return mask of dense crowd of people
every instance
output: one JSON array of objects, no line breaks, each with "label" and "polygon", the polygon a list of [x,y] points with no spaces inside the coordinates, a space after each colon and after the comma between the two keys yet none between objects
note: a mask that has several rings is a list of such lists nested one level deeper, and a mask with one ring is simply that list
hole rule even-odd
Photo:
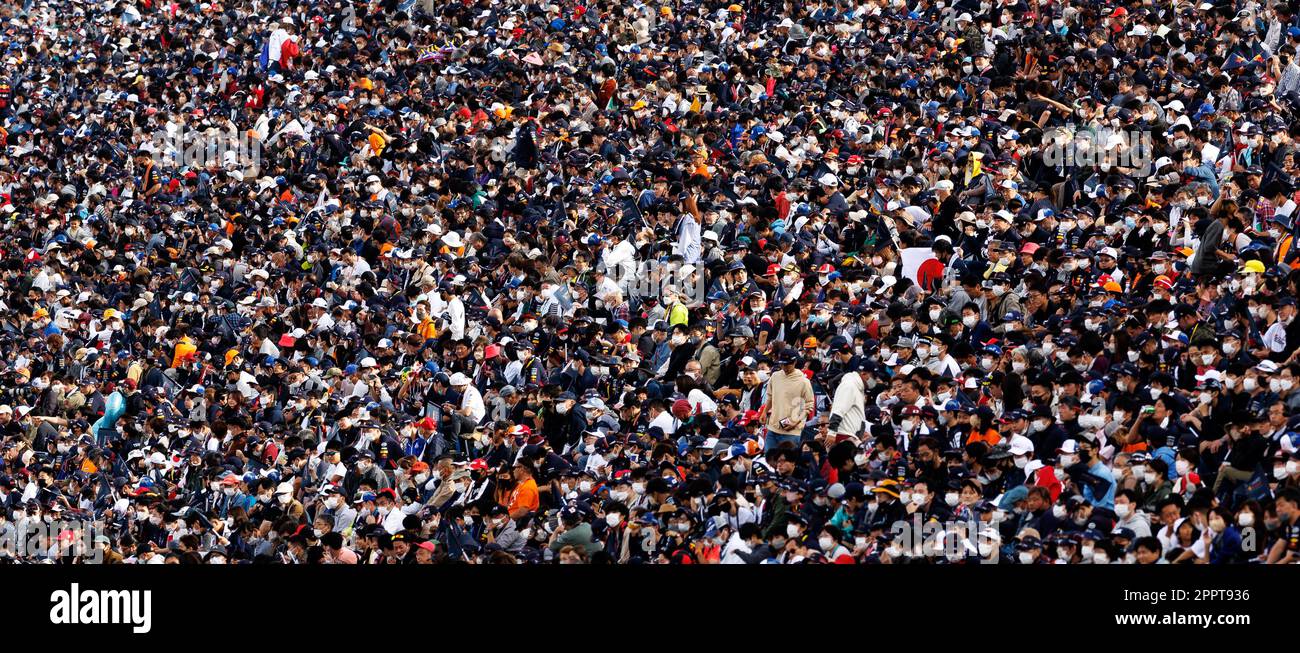
[{"label": "dense crowd of people", "polygon": [[1300,560],[1300,379],[1296,231],[1300,20],[1295,3],[1243,1],[892,0],[785,2],[499,1],[25,0],[0,7],[5,51],[0,57],[0,443],[0,560],[23,563],[558,564],[1278,564]]}]

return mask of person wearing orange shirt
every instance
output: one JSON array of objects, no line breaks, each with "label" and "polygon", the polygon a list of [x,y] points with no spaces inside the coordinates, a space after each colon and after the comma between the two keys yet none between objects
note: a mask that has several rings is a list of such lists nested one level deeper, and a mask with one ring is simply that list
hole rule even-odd
[{"label": "person wearing orange shirt", "polygon": [[190,338],[187,336],[180,339],[176,345],[174,350],[174,354],[171,366],[172,368],[179,367],[186,357],[197,352],[197,347]]},{"label": "person wearing orange shirt", "polygon": [[539,496],[538,487],[531,468],[523,463],[518,463],[514,466],[513,474],[517,484],[510,497],[508,508],[510,518],[517,521],[536,511],[539,507]]},{"label": "person wearing orange shirt", "polygon": [[983,442],[991,447],[996,445],[1001,442],[1002,438],[1000,434],[991,421],[991,415],[984,411],[976,413],[972,421],[971,433],[966,442],[967,445],[977,442]]}]

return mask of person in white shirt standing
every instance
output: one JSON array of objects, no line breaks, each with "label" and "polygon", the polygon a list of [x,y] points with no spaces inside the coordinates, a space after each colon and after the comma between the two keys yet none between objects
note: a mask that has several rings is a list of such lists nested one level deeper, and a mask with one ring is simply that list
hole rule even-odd
[{"label": "person in white shirt standing", "polygon": [[683,213],[677,220],[673,226],[673,232],[676,238],[674,253],[683,257],[683,263],[693,265],[699,263],[702,249],[701,229],[698,221],[693,213]]},{"label": "person in white shirt standing", "polygon": [[856,439],[861,437],[865,421],[865,382],[863,372],[871,373],[870,362],[859,365],[857,370],[848,372],[843,375],[835,391],[833,402],[831,407],[830,426],[839,440],[839,435]]},{"label": "person in white shirt standing", "polygon": [[449,282],[444,282],[439,289],[440,298],[446,303],[446,312],[449,330],[454,341],[462,340],[465,336],[466,320],[464,304],[461,298],[464,289]]}]

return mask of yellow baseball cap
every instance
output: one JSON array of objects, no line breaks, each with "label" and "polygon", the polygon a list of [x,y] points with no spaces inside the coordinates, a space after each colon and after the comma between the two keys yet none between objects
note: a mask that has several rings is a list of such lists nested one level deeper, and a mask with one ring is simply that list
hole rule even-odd
[{"label": "yellow baseball cap", "polygon": [[1263,274],[1265,270],[1264,264],[1258,260],[1249,260],[1240,269],[1240,274],[1254,273],[1259,274]]}]

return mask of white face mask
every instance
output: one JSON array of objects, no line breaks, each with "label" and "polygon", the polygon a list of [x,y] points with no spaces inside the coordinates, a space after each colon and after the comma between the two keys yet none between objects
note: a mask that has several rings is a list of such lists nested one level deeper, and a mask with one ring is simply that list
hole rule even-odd
[{"label": "white face mask", "polygon": [[968,316],[963,316],[962,321],[963,325],[968,328],[972,328],[976,325],[978,320],[976,316],[972,315],[966,315]]},{"label": "white face mask", "polygon": [[820,549],[824,552],[830,551],[834,545],[834,540],[830,537],[823,537],[818,540]]},{"label": "white face mask", "polygon": [[788,538],[794,538],[798,536],[800,532],[799,527],[795,524],[787,524],[786,533]]},{"label": "white face mask", "polygon": [[618,513],[608,513],[605,518],[607,525],[611,527],[616,527],[621,521],[621,515]]},{"label": "white face mask", "polygon": [[942,309],[935,307],[937,308],[931,308],[928,313],[931,321],[936,322],[938,321],[942,313]]},{"label": "white face mask", "polygon": [[1052,507],[1052,513],[1054,517],[1058,519],[1062,519],[1066,517],[1067,513],[1066,508],[1062,505],[1057,504]]},{"label": "white face mask", "polygon": [[1258,387],[1258,383],[1255,377],[1246,377],[1243,382],[1243,389],[1247,392],[1254,392]]},{"label": "white face mask", "polygon": [[1187,474],[1190,470],[1190,463],[1185,460],[1177,460],[1175,464],[1176,472],[1178,476],[1183,476]]},{"label": "white face mask", "polygon": [[956,506],[960,502],[960,498],[959,493],[955,492],[949,492],[945,494],[945,504],[951,507]]},{"label": "white face mask", "polygon": [[1255,518],[1253,513],[1249,512],[1244,512],[1240,514],[1239,513],[1237,521],[1240,526],[1245,527],[1251,527],[1255,522]]},{"label": "white face mask", "polygon": [[1018,554],[1019,563],[1024,564],[1031,564],[1034,562],[1034,558],[1032,552],[1027,551],[1023,551]]},{"label": "white face mask", "polygon": [[1132,508],[1130,504],[1116,504],[1115,509],[1116,515],[1122,518],[1127,518],[1131,514]]}]

